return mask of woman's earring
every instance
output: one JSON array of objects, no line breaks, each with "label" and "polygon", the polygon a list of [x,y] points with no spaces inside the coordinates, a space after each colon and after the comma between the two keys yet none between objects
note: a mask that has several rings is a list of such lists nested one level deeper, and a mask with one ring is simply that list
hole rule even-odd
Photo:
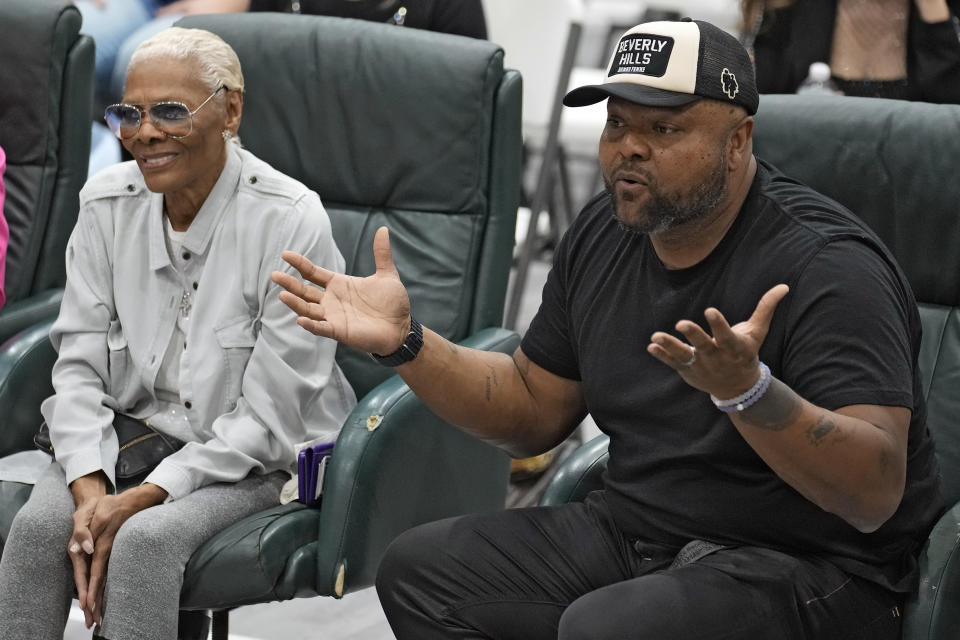
[{"label": "woman's earring", "polygon": [[232,133],[228,130],[223,130],[222,132],[222,136],[224,140],[224,141],[228,141],[232,138]]}]

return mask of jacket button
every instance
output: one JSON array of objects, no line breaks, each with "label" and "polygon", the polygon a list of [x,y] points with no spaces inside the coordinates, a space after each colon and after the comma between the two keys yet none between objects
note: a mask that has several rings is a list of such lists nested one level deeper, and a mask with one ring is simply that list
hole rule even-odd
[{"label": "jacket button", "polygon": [[126,189],[128,192],[132,192],[135,191],[135,186],[132,184],[128,184],[127,186],[126,184]]},{"label": "jacket button", "polygon": [[188,401],[187,400],[184,404],[185,408],[189,410],[190,409],[192,408],[192,402]]},{"label": "jacket button", "polygon": [[253,176],[249,178],[249,183],[252,184],[256,184],[258,180],[256,176]]}]

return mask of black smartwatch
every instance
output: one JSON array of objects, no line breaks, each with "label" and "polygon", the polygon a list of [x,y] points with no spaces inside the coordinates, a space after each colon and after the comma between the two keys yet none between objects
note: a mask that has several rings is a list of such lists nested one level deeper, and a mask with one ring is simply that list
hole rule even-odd
[{"label": "black smartwatch", "polygon": [[421,324],[411,316],[410,330],[405,340],[398,349],[390,354],[382,356],[371,352],[370,356],[378,363],[386,366],[395,367],[415,359],[423,345],[423,332]]}]

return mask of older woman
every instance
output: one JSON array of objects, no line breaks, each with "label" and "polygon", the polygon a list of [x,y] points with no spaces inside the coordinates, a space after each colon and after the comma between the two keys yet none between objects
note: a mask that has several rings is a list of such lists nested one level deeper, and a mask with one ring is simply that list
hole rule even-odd
[{"label": "older woman", "polygon": [[[75,588],[89,627],[96,622],[100,636],[113,640],[177,638],[178,604],[184,566],[195,549],[207,538],[245,516],[277,503],[281,487],[295,468],[295,445],[311,440],[332,440],[356,399],[334,361],[335,343],[315,340],[297,326],[270,279],[271,270],[283,268],[281,250],[294,246],[331,270],[343,271],[344,261],[332,239],[330,223],[317,195],[264,163],[235,143],[243,105],[243,79],[237,55],[218,36],[202,30],[172,28],[143,43],[131,60],[123,103],[107,108],[106,120],[135,160],[101,171],[82,190],[80,215],[67,250],[68,279],[61,311],[50,337],[60,353],[52,375],[56,394],[42,405],[56,455],[13,524],[0,567],[0,628],[7,639],[60,637]],[[118,445],[112,422],[123,412],[188,443],[159,463],[142,484],[114,494]]]}]

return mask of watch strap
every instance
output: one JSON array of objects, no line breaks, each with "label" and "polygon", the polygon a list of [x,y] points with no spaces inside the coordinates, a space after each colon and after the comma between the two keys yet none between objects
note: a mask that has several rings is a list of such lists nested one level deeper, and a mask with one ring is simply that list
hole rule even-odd
[{"label": "watch strap", "polygon": [[423,334],[422,325],[415,319],[411,315],[410,330],[406,338],[399,348],[390,354],[386,355],[381,355],[373,353],[370,354],[374,361],[385,366],[395,367],[415,359],[423,345]]}]

